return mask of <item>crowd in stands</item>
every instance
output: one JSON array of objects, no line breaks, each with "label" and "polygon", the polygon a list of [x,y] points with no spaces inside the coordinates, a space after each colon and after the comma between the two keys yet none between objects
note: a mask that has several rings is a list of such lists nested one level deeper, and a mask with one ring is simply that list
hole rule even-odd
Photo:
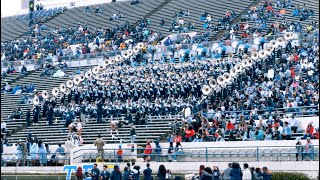
[{"label": "crowd in stands", "polygon": [[[261,168],[259,167],[249,167],[248,163],[244,163],[243,170],[238,162],[232,162],[234,163],[229,163],[227,168],[223,171],[219,170],[219,167],[215,166],[211,167],[206,167],[202,164],[199,168],[199,174],[190,174],[183,177],[173,175],[172,172],[163,165],[160,165],[156,171],[156,178],[160,180],[165,180],[180,179],[184,178],[188,179],[211,180],[227,179],[236,180],[236,179],[271,180],[272,178],[272,172],[266,167]],[[83,172],[82,166],[78,168],[75,174],[76,178],[81,179],[85,179],[88,177],[95,179],[128,180],[130,179],[139,180],[142,175],[144,179],[149,180],[154,178],[152,174],[155,170],[150,168],[150,164],[148,162],[145,168],[143,168],[133,162],[131,164],[127,162],[127,166],[122,171],[118,165],[115,165],[112,171],[108,170],[108,166],[103,164],[103,170],[99,169],[97,164],[94,164],[92,169],[87,172]]]},{"label": "crowd in stands", "polygon": [[[82,24],[71,26],[67,28],[61,28],[57,27],[46,34],[42,33],[42,28],[36,25],[32,33],[32,35],[28,36],[23,40],[18,39],[2,43],[1,50],[1,59],[4,61],[26,60],[35,59],[47,60],[52,61],[53,56],[57,56],[57,57],[74,55],[75,57],[79,58],[80,54],[96,53],[104,51],[118,51],[132,47],[135,43],[144,41],[149,42],[157,42],[162,36],[160,32],[156,32],[148,27],[151,22],[147,19],[140,19],[136,25],[131,24],[126,20],[117,26],[113,28],[102,29],[101,27],[94,29],[90,29],[90,27]],[[71,49],[70,45],[79,45],[74,53]],[[91,42],[94,46],[89,46]]]},{"label": "crowd in stands", "polygon": [[[288,2],[284,1],[279,1],[275,4],[271,1],[265,1],[257,6],[251,6],[247,13],[241,16],[241,22],[235,24],[230,27],[226,28],[227,30],[224,35],[224,39],[233,39],[240,36],[241,38],[254,37],[259,37],[264,36],[262,31],[266,30],[266,36],[275,35],[282,32],[294,32],[298,33],[303,31],[301,23],[303,21],[314,15],[312,8],[307,8],[305,4],[301,7],[298,5],[292,12],[293,17],[296,16],[300,16],[300,21],[289,21],[285,18],[282,18],[282,15],[286,13],[285,10],[294,7],[294,6],[290,0]],[[313,21],[308,25],[312,25],[308,31],[308,27],[306,28],[308,32],[314,29],[318,26],[318,22]],[[279,17],[269,28],[267,25],[268,21],[274,17]],[[252,22],[254,22],[253,25],[248,25]],[[278,20],[282,21],[279,24]],[[274,9],[280,9],[278,11]]]},{"label": "crowd in stands", "polygon": [[[29,132],[25,140],[20,139],[16,143],[12,144],[8,143],[6,139],[6,135],[3,133],[7,132],[5,125],[5,122],[2,121],[1,126],[1,166],[5,166],[14,164],[17,166],[47,166],[52,165],[63,164],[68,165],[70,160],[70,150],[75,147],[77,147],[84,142],[81,137],[81,133],[82,127],[78,127],[74,130],[70,129],[67,139],[63,146],[59,142],[57,149],[53,152],[50,151],[49,144],[45,143],[35,135],[32,134],[32,132]],[[16,148],[16,152],[14,152],[3,154],[3,146],[13,146]],[[74,132],[78,130],[78,134]]]}]

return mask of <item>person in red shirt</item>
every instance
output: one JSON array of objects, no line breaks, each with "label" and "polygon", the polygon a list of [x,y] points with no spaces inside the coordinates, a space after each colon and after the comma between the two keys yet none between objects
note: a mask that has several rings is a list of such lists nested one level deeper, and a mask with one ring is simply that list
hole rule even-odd
[{"label": "person in red shirt", "polygon": [[315,133],[313,133],[312,138],[313,139],[319,139],[319,128],[317,128]]},{"label": "person in red shirt", "polygon": [[226,125],[226,129],[225,133],[228,134],[229,134],[229,132],[234,130],[235,128],[233,124],[229,119]]},{"label": "person in red shirt", "polygon": [[118,158],[118,162],[122,162],[123,149],[122,151],[121,146],[122,145],[119,145],[119,149],[117,151]]},{"label": "person in red shirt", "polygon": [[295,76],[294,67],[291,67],[290,73],[291,71],[291,77],[294,78]]},{"label": "person in red shirt", "polygon": [[178,134],[180,133],[176,133],[176,135],[174,139],[174,142],[182,142],[182,137]]},{"label": "person in red shirt", "polygon": [[192,139],[195,134],[195,132],[192,126],[190,126],[189,125],[188,130],[185,131],[186,135],[186,142],[192,142]]},{"label": "person in red shirt", "polygon": [[241,23],[239,28],[241,29],[239,30],[243,30],[244,29],[244,25],[245,24]]},{"label": "person in red shirt", "polygon": [[304,135],[304,139],[308,138],[306,137],[311,137],[314,131],[314,127],[312,126],[312,122],[310,122],[307,127],[305,132],[307,133]]},{"label": "person in red shirt", "polygon": [[247,38],[248,36],[249,35],[245,32],[243,32],[241,36],[243,38]]},{"label": "person in red shirt", "polygon": [[144,157],[143,155],[144,162],[149,161],[149,156],[152,152],[152,148],[150,144],[152,144],[148,141],[146,145],[146,147],[144,151]]}]

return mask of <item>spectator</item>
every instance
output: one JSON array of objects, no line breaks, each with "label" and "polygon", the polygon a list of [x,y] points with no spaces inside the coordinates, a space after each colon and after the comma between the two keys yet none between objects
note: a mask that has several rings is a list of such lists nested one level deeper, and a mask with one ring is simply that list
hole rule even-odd
[{"label": "spectator", "polygon": [[229,179],[233,180],[237,180],[242,179],[243,175],[243,174],[240,167],[239,163],[234,162],[233,164],[232,162],[232,168],[230,172],[230,176],[231,178]]},{"label": "spectator", "polygon": [[258,174],[258,177],[263,177],[263,180],[271,180],[272,178],[271,170],[270,172],[267,167],[263,167],[263,171]]},{"label": "spectator", "polygon": [[155,144],[156,146],[152,152],[151,160],[154,161],[152,160],[156,160],[160,161],[160,157],[162,153],[162,149],[160,145],[158,140],[155,140]]},{"label": "spectator", "polygon": [[308,158],[305,158],[309,156],[311,160],[314,160],[314,147],[311,141],[311,138],[309,137],[307,137],[307,141],[304,149],[303,155],[303,159],[305,160]]},{"label": "spectator", "polygon": [[100,170],[98,168],[96,163],[95,163],[92,170],[91,171],[90,175],[92,178],[92,180],[99,180],[100,174]]},{"label": "spectator", "polygon": [[64,145],[65,151],[65,160],[64,164],[67,165],[69,165],[70,161],[70,156],[71,150],[74,146],[75,145],[71,142],[71,138],[70,135],[65,143],[65,147]]},{"label": "spectator", "polygon": [[175,151],[173,155],[172,156],[175,162],[176,160],[177,162],[177,156],[180,155],[184,154],[182,146],[180,142],[177,142],[175,147]]},{"label": "spectator", "polygon": [[84,178],[84,174],[82,169],[83,168],[79,166],[77,169],[76,174],[75,172],[76,180],[83,180]]},{"label": "spectator", "polygon": [[132,123],[131,125],[130,134],[131,139],[131,143],[132,145],[135,141],[136,136],[136,134],[137,136],[135,127]]},{"label": "spectator", "polygon": [[263,177],[259,176],[258,176],[261,171],[261,169],[259,168],[255,168],[252,175],[252,180],[263,180]]},{"label": "spectator", "polygon": [[249,165],[246,163],[244,163],[244,167],[242,180],[251,180],[252,178],[252,173],[250,172]]},{"label": "spectator", "polygon": [[200,176],[200,180],[212,180],[213,178],[212,173],[213,175],[213,172],[211,168],[210,167],[206,167],[202,172],[202,175]]},{"label": "spectator", "polygon": [[122,173],[121,173],[118,165],[116,165],[115,164],[114,169],[111,174],[110,179],[111,180],[121,180],[122,178]]},{"label": "spectator", "polygon": [[199,170],[199,177],[201,177],[202,173],[202,172],[205,168],[205,166],[204,165],[200,165]]},{"label": "spectator", "polygon": [[150,155],[152,152],[152,148],[149,141],[146,143],[146,147],[144,151],[144,157],[143,155],[144,162],[149,162],[150,160]]},{"label": "spectator", "polygon": [[129,167],[125,167],[124,170],[123,176],[123,180],[129,180],[130,178],[130,172]]},{"label": "spectator", "polygon": [[164,165],[160,165],[158,171],[157,176],[159,180],[166,180],[166,173],[167,171]]},{"label": "spectator", "polygon": [[227,167],[222,174],[223,179],[226,180],[230,180],[231,178],[230,173],[232,169],[232,163],[229,163],[228,165],[228,169]]},{"label": "spectator", "polygon": [[1,118],[1,133],[7,133],[8,132],[7,129],[6,124]]},{"label": "spectator", "polygon": [[27,159],[27,149],[26,145],[23,141],[23,140],[20,139],[17,144],[17,155],[18,159],[17,166],[24,166]]},{"label": "spectator", "polygon": [[32,138],[30,144],[29,153],[31,157],[31,165],[34,166],[35,166],[35,165],[37,158],[38,146],[34,139],[35,138]]},{"label": "spectator", "polygon": [[100,180],[109,180],[110,176],[110,174],[107,169],[109,167],[107,165],[103,165],[103,170],[100,175]]},{"label": "spectator", "polygon": [[152,173],[152,169],[150,168],[150,164],[148,163],[146,164],[147,168],[143,171],[144,176],[144,180],[153,180]]},{"label": "spectator", "polygon": [[314,134],[313,132],[312,139],[319,139],[319,128],[316,128],[316,132]]},{"label": "spectator", "polygon": [[291,130],[295,133],[296,133],[298,128],[298,124],[297,120],[294,115],[292,115],[289,121],[289,126],[290,124]]},{"label": "spectator", "polygon": [[8,76],[6,71],[3,71],[1,75],[1,79],[4,79]]},{"label": "spectator", "polygon": [[139,3],[139,0],[132,0],[131,5],[135,5]]},{"label": "spectator", "polygon": [[213,175],[213,180],[220,180],[220,172],[218,167],[217,166],[213,166],[213,170],[212,177]]},{"label": "spectator", "polygon": [[306,137],[311,137],[314,131],[314,127],[312,126],[312,122],[310,122],[310,124],[309,122],[305,132],[304,139],[308,138]]},{"label": "spectator", "polygon": [[98,136],[98,139],[95,140],[94,145],[97,146],[98,155],[102,158],[103,161],[104,158],[104,150],[103,148],[105,144],[104,140],[101,138],[100,133]]},{"label": "spectator", "polygon": [[21,76],[22,75],[26,75],[27,71],[27,68],[23,65],[20,71]]},{"label": "spectator", "polygon": [[291,129],[288,125],[289,123],[288,122],[284,122],[284,127],[283,127],[281,135],[284,140],[290,140],[291,136]]},{"label": "spectator", "polygon": [[123,160],[122,161],[123,150],[121,149],[121,145],[119,145],[119,147],[117,151],[118,161],[120,164]]},{"label": "spectator", "polygon": [[131,172],[132,178],[132,180],[140,180],[140,166],[136,165],[134,166],[133,167],[133,168]]},{"label": "spectator", "polygon": [[39,139],[38,144],[38,155],[40,162],[41,166],[47,165],[47,152],[45,147],[41,139],[40,141]]},{"label": "spectator", "polygon": [[65,155],[64,150],[65,152],[64,146],[63,148],[59,142],[58,147],[55,152],[54,154],[64,156]]}]

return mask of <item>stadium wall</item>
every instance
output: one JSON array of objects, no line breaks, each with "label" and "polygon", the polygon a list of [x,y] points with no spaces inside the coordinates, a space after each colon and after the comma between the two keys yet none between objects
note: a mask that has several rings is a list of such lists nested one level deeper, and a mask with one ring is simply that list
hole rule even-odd
[{"label": "stadium wall", "polygon": [[[261,169],[265,166],[268,167],[271,172],[298,172],[306,174],[313,179],[315,179],[319,172],[319,161],[294,161],[292,162],[250,162],[248,163],[250,167],[260,167]],[[218,166],[221,171],[224,171],[227,167],[228,162],[168,162],[150,162],[150,168],[153,169],[153,173],[157,172],[158,168],[161,164],[165,165],[166,169],[170,169],[174,173],[190,174],[191,173],[196,174],[200,165],[210,166],[208,167]],[[63,171],[64,167],[62,166],[49,166],[51,167],[41,166],[42,167],[36,166],[38,167],[1,167],[1,174],[13,174],[17,175],[22,174],[67,174]],[[94,163],[73,163],[73,165],[79,166],[83,167],[83,165],[91,165]],[[139,162],[135,163],[145,170],[146,164],[147,163]],[[97,163],[100,170],[101,170],[103,165],[109,163]],[[122,163],[120,164],[121,171],[126,165],[126,163]],[[243,167],[243,163],[240,163],[241,167]]]}]

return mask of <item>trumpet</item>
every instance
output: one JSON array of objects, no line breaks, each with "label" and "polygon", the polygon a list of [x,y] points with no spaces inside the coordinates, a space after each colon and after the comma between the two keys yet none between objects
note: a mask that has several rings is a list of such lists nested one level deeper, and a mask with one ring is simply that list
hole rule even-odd
[{"label": "trumpet", "polygon": [[33,102],[34,105],[39,105],[40,101],[38,97],[34,97],[32,102]]},{"label": "trumpet", "polygon": [[68,88],[72,88],[73,86],[73,81],[72,80],[68,80],[66,84],[66,85]]},{"label": "trumpet", "polygon": [[204,85],[201,90],[204,95],[207,96],[211,93],[211,89],[210,86],[206,85]]},{"label": "trumpet", "polygon": [[52,89],[52,94],[53,96],[57,96],[59,92],[59,88],[55,87]]},{"label": "trumpet", "polygon": [[65,92],[66,90],[66,85],[64,84],[60,84],[59,88],[61,92]]},{"label": "trumpet", "polygon": [[44,99],[48,99],[49,97],[49,95],[47,91],[45,90],[42,91],[42,96]]}]

